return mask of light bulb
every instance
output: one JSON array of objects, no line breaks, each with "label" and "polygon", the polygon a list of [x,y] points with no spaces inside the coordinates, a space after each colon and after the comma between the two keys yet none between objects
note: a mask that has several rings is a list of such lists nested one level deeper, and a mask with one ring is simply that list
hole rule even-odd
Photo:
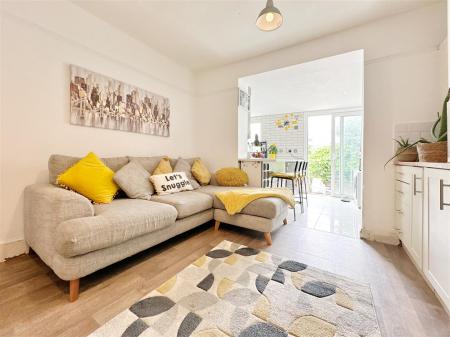
[{"label": "light bulb", "polygon": [[267,22],[272,22],[274,18],[274,14],[271,12],[270,12],[266,14],[266,18],[265,16]]}]

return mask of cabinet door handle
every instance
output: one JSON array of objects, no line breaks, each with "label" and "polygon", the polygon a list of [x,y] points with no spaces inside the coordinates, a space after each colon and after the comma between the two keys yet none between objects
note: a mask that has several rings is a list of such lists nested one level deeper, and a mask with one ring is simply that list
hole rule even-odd
[{"label": "cabinet door handle", "polygon": [[450,206],[450,204],[444,202],[444,188],[446,187],[450,187],[450,185],[448,184],[444,184],[444,183],[443,179],[440,179],[440,210],[444,210],[444,206]]},{"label": "cabinet door handle", "polygon": [[418,193],[422,193],[422,191],[418,191],[417,188],[417,180],[421,180],[421,178],[417,178],[416,174],[414,174],[413,177],[413,191],[415,196]]},{"label": "cabinet door handle", "polygon": [[404,192],[399,190],[396,190],[396,192],[400,194],[404,194]]}]

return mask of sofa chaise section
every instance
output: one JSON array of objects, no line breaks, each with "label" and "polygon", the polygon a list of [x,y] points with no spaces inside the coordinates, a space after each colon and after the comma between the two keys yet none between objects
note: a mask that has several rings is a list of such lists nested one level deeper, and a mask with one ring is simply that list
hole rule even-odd
[{"label": "sofa chaise section", "polygon": [[279,228],[283,224],[287,224],[288,209],[285,202],[281,199],[272,197],[259,199],[255,200],[242,209],[238,214],[230,215],[226,212],[224,204],[215,196],[215,193],[225,191],[232,189],[241,189],[244,187],[228,187],[222,186],[208,185],[200,188],[197,192],[207,194],[213,198],[213,202],[215,225],[215,231],[219,229],[221,223],[231,224],[236,226],[263,232],[266,241],[270,246],[272,243],[271,232]]}]

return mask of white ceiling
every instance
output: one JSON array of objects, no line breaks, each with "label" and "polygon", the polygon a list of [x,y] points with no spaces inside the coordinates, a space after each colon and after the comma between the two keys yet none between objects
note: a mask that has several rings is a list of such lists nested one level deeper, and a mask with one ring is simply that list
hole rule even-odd
[{"label": "white ceiling", "polygon": [[363,71],[364,63],[362,50],[351,52],[279,69],[245,77],[239,79],[239,88],[246,90],[251,87],[251,116],[282,114],[296,112],[352,108],[361,108],[363,104]]},{"label": "white ceiling", "polygon": [[256,56],[342,30],[384,17],[414,9],[432,3],[433,0],[412,1],[406,0],[359,0],[345,1],[331,0],[325,1],[317,0],[311,1],[275,0],[275,6],[279,8],[285,18],[281,28],[272,32],[260,32],[255,25],[257,14],[265,7],[265,0],[254,0],[240,1],[218,0],[186,1],[181,0],[161,1],[130,0],[124,1],[98,0],[72,0],[75,4],[177,62],[194,70],[209,68]]}]

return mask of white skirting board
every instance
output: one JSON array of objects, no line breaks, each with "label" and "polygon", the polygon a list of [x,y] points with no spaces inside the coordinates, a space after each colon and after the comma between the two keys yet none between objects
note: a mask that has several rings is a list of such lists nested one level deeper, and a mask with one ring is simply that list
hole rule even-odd
[{"label": "white skirting board", "polygon": [[6,243],[0,243],[0,262],[4,262],[6,258],[8,258],[20,255],[28,252],[29,247],[28,246],[25,242],[24,240],[17,240],[19,241],[15,241]]}]

